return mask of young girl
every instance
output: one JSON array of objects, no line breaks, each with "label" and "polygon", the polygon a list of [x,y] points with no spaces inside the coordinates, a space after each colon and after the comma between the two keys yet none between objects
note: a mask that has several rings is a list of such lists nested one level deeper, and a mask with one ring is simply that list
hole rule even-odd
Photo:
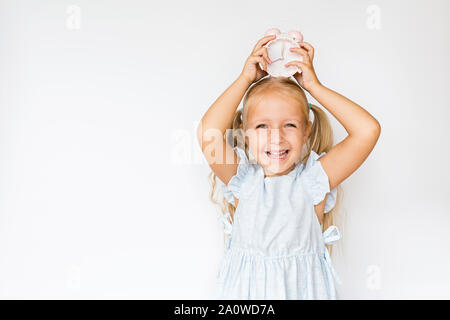
[{"label": "young girl", "polygon": [[[300,43],[300,48],[290,49],[302,56],[303,62],[293,61],[285,65],[298,67],[302,71],[294,75],[296,82],[292,79],[267,76],[267,64],[271,62],[265,44],[276,36],[265,36],[257,42],[240,75],[224,92],[205,113],[198,128],[198,137],[201,148],[212,170],[213,188],[216,184],[216,175],[223,183],[223,192],[227,211],[224,218],[228,240],[217,278],[216,299],[338,299],[334,281],[339,281],[333,267],[327,247],[341,237],[337,227],[332,225],[331,212],[336,203],[337,186],[359,168],[375,146],[380,134],[380,123],[364,109],[355,103],[325,86],[318,80],[313,67],[314,48],[306,42]],[[345,127],[348,136],[333,147],[333,134],[325,112],[315,105],[309,104],[303,89],[307,91]],[[243,109],[235,111],[244,95]]]}]

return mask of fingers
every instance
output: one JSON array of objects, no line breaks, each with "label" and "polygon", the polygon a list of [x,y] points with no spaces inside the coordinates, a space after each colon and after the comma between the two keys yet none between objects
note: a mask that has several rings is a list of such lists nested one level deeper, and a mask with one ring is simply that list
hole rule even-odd
[{"label": "fingers", "polygon": [[298,67],[301,70],[303,70],[304,67],[308,65],[304,63],[297,60],[292,60],[294,61],[291,61],[285,64],[285,67],[294,66]]},{"label": "fingers", "polygon": [[250,56],[249,58],[249,62],[254,63],[259,62],[263,66],[263,70],[266,71],[267,71],[267,63],[263,57],[261,56]]},{"label": "fingers", "polygon": [[291,48],[290,51],[299,54],[303,59],[303,63],[308,64],[312,64],[310,56],[305,49],[299,48]]},{"label": "fingers", "polygon": [[259,56],[263,56],[267,62],[267,63],[271,64],[272,62],[270,58],[269,59],[268,51],[266,47],[262,47],[258,50],[256,51],[251,55]]},{"label": "fingers", "polygon": [[312,61],[314,57],[314,49],[312,45],[306,42],[300,42],[299,44],[300,46],[305,48],[310,56],[311,58]]},{"label": "fingers", "polygon": [[276,37],[276,35],[269,35],[262,38],[257,42],[252,51],[252,53],[253,53],[258,50],[264,45],[271,40],[275,39]]}]

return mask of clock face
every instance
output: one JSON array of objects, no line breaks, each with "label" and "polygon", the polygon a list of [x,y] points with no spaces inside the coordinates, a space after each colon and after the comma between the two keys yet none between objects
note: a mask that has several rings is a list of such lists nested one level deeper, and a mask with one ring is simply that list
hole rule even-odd
[{"label": "clock face", "polygon": [[273,64],[267,64],[267,71],[271,76],[278,77],[289,77],[293,75],[297,72],[301,73],[301,69],[295,66],[284,67],[284,65],[289,62],[293,60],[297,60],[303,62],[302,57],[298,54],[289,50],[293,47],[299,48],[300,46],[293,40],[285,38],[278,38],[269,42],[265,45],[267,48],[269,56]]}]

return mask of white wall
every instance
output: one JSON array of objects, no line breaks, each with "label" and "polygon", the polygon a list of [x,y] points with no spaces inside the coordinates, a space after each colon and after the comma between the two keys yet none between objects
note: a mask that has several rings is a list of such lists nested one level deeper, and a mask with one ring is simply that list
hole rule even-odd
[{"label": "white wall", "polygon": [[[277,27],[283,30],[299,29],[316,50],[315,67],[321,83],[357,102],[378,119],[382,127],[381,137],[373,152],[359,170],[343,183],[345,194],[346,224],[335,265],[344,283],[339,290],[344,299],[449,298],[450,238],[447,230],[450,222],[448,202],[450,173],[448,84],[450,70],[449,1],[276,1],[235,1],[50,1],[2,0],[0,7],[0,298],[99,298],[208,299],[212,296],[217,268],[223,250],[221,228],[217,218],[219,209],[209,201],[208,168],[196,144],[194,128],[205,111],[241,72],[244,62],[256,42],[268,28]],[[332,117],[337,142],[345,137],[345,129]]]}]

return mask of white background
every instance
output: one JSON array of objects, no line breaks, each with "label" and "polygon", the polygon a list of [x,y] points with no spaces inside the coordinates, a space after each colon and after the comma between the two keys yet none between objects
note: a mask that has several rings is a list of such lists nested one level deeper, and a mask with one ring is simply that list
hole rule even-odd
[{"label": "white background", "polygon": [[[207,109],[241,72],[245,59],[268,28],[276,27],[284,31],[299,29],[316,50],[314,65],[321,83],[362,105],[381,123],[382,131],[379,142],[365,163],[343,183],[345,223],[334,263],[343,283],[338,289],[342,299],[448,298],[450,262],[449,209],[450,152],[449,145],[450,1],[421,1],[135,1],[0,1],[0,298],[70,298],[211,299],[219,260],[223,252],[222,231],[218,218],[219,208],[209,201],[208,168],[195,139],[195,126]],[[336,143],[347,135],[343,127],[332,117]]]}]

